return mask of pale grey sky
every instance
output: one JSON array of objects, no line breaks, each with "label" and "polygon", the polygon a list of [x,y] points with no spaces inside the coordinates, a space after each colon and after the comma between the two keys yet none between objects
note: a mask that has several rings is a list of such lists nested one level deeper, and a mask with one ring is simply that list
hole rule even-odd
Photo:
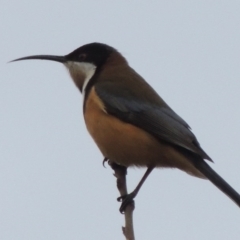
[{"label": "pale grey sky", "polygon": [[[118,212],[119,204],[116,200],[119,194],[115,186],[115,179],[110,168],[103,168],[101,154],[87,132],[82,115],[82,99],[63,66],[57,63],[46,61],[28,61],[6,64],[10,60],[20,57],[36,54],[66,54],[84,44],[96,41],[106,43],[118,49],[128,60],[131,66],[143,76],[178,114],[187,121],[192,128],[203,148],[214,160],[213,168],[240,193],[240,154],[239,150],[240,120],[240,1],[184,1],[180,0],[170,1],[82,1],[78,0],[58,1],[2,0],[0,11],[0,30],[1,34],[0,59],[0,205],[0,240],[107,239],[124,239],[121,230],[123,216]],[[136,240],[157,239],[199,240],[206,239],[230,240],[240,239],[240,209],[227,197],[208,181],[198,179],[176,170],[155,170],[144,185],[136,200],[136,209],[134,215]],[[129,190],[133,189],[143,173],[144,169],[130,169],[128,175]]]}]

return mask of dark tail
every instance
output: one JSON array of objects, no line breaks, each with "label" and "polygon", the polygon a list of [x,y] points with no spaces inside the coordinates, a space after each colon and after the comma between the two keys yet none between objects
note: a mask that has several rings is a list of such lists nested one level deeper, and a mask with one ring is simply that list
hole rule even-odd
[{"label": "dark tail", "polygon": [[220,176],[203,160],[201,159],[196,159],[192,161],[193,165],[208,179],[217,187],[223,192],[230,198],[240,207],[240,195]]}]

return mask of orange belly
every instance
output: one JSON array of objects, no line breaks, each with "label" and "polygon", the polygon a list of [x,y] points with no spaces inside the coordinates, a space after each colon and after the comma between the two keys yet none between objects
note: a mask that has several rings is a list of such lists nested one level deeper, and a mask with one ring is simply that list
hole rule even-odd
[{"label": "orange belly", "polygon": [[176,167],[198,177],[203,177],[188,160],[170,145],[164,142],[161,142],[145,131],[131,124],[126,123],[107,113],[104,108],[104,105],[96,93],[93,86],[86,101],[84,116],[87,128],[100,150],[104,156],[121,165],[128,166],[134,165],[137,166],[147,166],[152,165],[158,167]]}]

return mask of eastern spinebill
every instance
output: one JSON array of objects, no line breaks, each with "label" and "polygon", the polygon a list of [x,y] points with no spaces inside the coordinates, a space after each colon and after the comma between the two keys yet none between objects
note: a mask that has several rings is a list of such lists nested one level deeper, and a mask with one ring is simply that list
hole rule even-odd
[{"label": "eastern spinebill", "polygon": [[134,70],[129,66],[127,60],[114,48],[102,43],[91,43],[82,46],[70,53],[64,56],[42,55],[37,55],[20,58],[12,61],[35,59],[50,60],[62,63],[66,66],[73,80],[77,87],[83,95],[83,113],[87,129],[105,158],[119,165],[127,167],[132,166],[143,167],[147,167],[146,172],[134,191],[126,196],[120,197],[122,204],[119,211],[123,212],[125,208],[136,196],[143,183],[154,168],[158,167],[167,168],[177,168],[199,178],[208,179],[217,187],[229,197],[240,207],[240,195],[207,164],[206,160],[212,161],[210,157],[204,151],[187,123],[171,109],[148,83]]}]

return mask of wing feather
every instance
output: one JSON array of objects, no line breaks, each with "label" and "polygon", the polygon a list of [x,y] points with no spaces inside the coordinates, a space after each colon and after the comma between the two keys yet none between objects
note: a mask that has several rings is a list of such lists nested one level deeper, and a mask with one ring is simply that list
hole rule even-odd
[{"label": "wing feather", "polygon": [[146,131],[161,141],[164,141],[177,146],[181,147],[199,155],[204,159],[213,160],[204,152],[196,138],[190,129],[189,125],[179,116],[158,96],[154,90],[152,92],[154,99],[138,94],[137,91],[131,91],[130,88],[125,85],[110,81],[104,81],[96,83],[95,88],[96,92],[103,102],[108,113],[126,122],[134,125]]}]

